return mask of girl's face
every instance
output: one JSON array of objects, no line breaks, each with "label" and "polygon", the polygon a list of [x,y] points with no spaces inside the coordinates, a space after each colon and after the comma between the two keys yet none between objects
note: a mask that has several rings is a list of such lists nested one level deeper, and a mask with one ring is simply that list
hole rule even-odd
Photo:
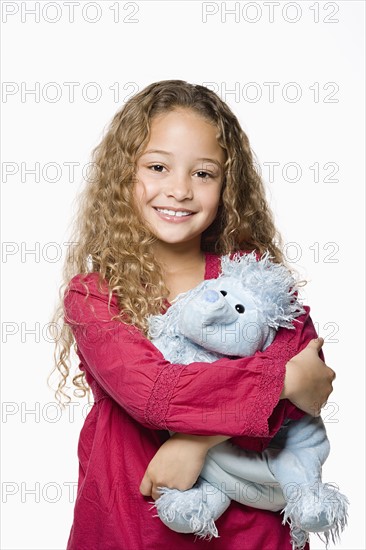
[{"label": "girl's face", "polygon": [[214,221],[218,209],[224,175],[223,166],[225,159],[225,153],[218,143],[216,137],[216,128],[195,112],[186,108],[180,108],[154,117],[152,121],[150,140],[137,163],[136,181],[134,193],[136,202],[146,223],[155,236],[163,243],[175,244],[191,241],[199,245],[202,232]]}]

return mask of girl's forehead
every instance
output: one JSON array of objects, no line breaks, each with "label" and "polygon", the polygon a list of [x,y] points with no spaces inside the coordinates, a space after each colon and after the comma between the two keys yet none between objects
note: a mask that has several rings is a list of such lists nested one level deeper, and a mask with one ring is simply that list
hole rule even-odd
[{"label": "girl's forehead", "polygon": [[144,154],[150,151],[163,152],[174,154],[180,152],[191,150],[208,157],[215,156],[219,162],[224,163],[227,152],[222,148],[217,139],[218,129],[214,124],[192,109],[184,108],[180,108],[156,115],[152,119],[149,140],[146,146]]}]

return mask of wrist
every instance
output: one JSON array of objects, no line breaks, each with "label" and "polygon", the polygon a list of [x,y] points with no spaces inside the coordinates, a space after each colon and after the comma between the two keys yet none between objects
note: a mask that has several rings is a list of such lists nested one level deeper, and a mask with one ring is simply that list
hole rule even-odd
[{"label": "wrist", "polygon": [[191,450],[192,456],[202,456],[204,459],[209,449],[208,441],[206,436],[198,436],[190,434],[179,433],[175,433],[171,438],[184,444],[185,447],[189,446]]},{"label": "wrist", "polygon": [[282,391],[279,398],[280,400],[287,399],[287,390],[285,381],[284,380],[284,384],[282,390]]},{"label": "wrist", "polygon": [[285,369],[285,374],[282,391],[280,395],[280,400],[285,399],[290,399],[289,394],[289,372],[291,364],[291,360],[286,363]]},{"label": "wrist", "polygon": [[222,442],[228,440],[232,436],[220,435],[204,436],[188,434],[179,433],[175,433],[172,437],[179,440],[184,441],[188,443],[192,443],[196,448],[201,450],[205,454],[213,447]]}]

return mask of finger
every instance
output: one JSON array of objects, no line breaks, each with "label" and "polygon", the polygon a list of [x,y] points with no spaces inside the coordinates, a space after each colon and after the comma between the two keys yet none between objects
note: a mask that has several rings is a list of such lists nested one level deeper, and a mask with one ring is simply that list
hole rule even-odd
[{"label": "finger", "polygon": [[308,342],[307,347],[309,349],[313,349],[319,352],[324,342],[324,339],[320,337],[313,339]]},{"label": "finger", "polygon": [[161,495],[160,490],[155,486],[152,487],[151,495],[153,499],[153,500],[157,500]]},{"label": "finger", "polygon": [[152,492],[152,483],[148,476],[145,474],[141,482],[139,490],[145,496],[150,496]]},{"label": "finger", "polygon": [[313,344],[317,349],[319,351],[323,345],[324,343],[324,339],[322,337],[318,337],[318,338],[312,340]]},{"label": "finger", "polygon": [[[331,386],[333,382],[336,378],[336,374],[335,371],[326,365],[325,366],[327,370],[327,373],[329,380]],[[331,391],[333,391],[332,389]]]},{"label": "finger", "polygon": [[[322,406],[320,402],[313,402],[313,404],[310,411],[309,412],[310,415],[314,417],[317,417],[321,415],[321,410]],[[323,403],[325,401],[325,397],[324,399]]]}]

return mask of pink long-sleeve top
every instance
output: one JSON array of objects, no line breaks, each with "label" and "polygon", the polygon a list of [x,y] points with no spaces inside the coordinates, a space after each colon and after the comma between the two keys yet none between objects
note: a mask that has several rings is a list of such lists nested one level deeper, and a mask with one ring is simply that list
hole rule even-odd
[{"label": "pink long-sleeve top", "polygon": [[[230,434],[237,445],[254,450],[263,450],[286,418],[299,418],[304,414],[287,400],[278,401],[283,387],[286,363],[317,336],[306,305],[305,312],[295,324],[295,330],[280,328],[274,341],[265,351],[248,358],[232,359],[223,358],[213,363],[171,364],[137,328],[110,319],[119,312],[116,295],[112,298],[109,310],[107,284],[101,293],[97,286],[98,274],[92,273],[85,276],[77,275],[71,280],[64,297],[65,321],[71,326],[76,342],[80,365],[93,392],[95,402],[86,418],[80,434],[78,446],[79,474],[73,522],[66,550],[234,550],[291,550],[289,527],[283,526],[281,513],[258,510],[233,501],[228,509],[216,522],[220,537],[208,541],[189,534],[179,534],[166,527],[155,514],[151,497],[144,497],[138,490],[146,468],[160,446],[168,437],[167,430],[200,435]],[[220,257],[206,253],[205,279],[217,277],[220,271]]]}]

